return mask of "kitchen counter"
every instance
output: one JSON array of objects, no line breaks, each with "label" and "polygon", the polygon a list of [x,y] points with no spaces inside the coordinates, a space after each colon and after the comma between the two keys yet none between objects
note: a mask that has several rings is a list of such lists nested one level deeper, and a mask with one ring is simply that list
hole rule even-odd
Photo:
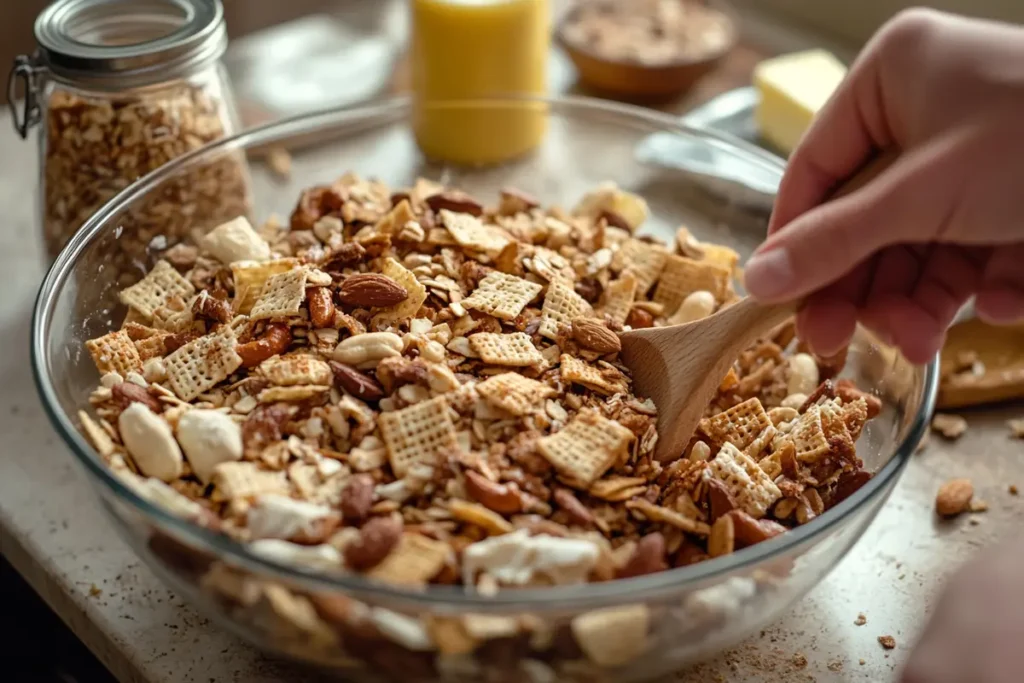
[{"label": "kitchen counter", "polygon": [[[98,658],[122,683],[269,683],[309,679],[308,673],[265,656],[211,624],[162,585],[115,534],[103,516],[85,478],[50,427],[32,385],[27,339],[34,295],[45,268],[29,202],[36,174],[35,147],[16,140],[6,116],[0,116],[0,206],[6,207],[4,230],[0,231],[0,268],[8,287],[0,302],[0,342],[7,353],[0,355],[0,433],[7,439],[0,463],[0,551]],[[883,512],[838,568],[784,619],[727,653],[669,679],[690,683],[796,681],[893,681],[946,575],[983,547],[1016,532],[1024,501],[1007,493],[1011,482],[1024,486],[1024,441],[1011,441],[1005,419],[1024,413],[1020,405],[969,414],[970,430],[953,444],[933,438],[930,446],[915,458]],[[973,478],[978,497],[989,503],[989,511],[942,523],[932,514],[933,497],[940,483],[953,475]],[[706,82],[687,101],[673,104],[674,111],[746,80],[760,53],[752,48],[739,48],[716,77]],[[897,648],[887,652],[877,641],[882,634],[894,636]]]}]

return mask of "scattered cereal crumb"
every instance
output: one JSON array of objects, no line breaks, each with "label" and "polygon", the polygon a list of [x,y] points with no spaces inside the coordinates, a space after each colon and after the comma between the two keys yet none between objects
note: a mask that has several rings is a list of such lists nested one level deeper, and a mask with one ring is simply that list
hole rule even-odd
[{"label": "scattered cereal crumb", "polygon": [[988,511],[989,505],[985,501],[976,499],[972,499],[970,503],[968,508],[969,512],[976,513],[983,513]]},{"label": "scattered cereal crumb", "polygon": [[896,646],[896,642],[894,636],[889,635],[878,636],[878,640],[882,647],[887,650],[893,650]]},{"label": "scattered cereal crumb", "polygon": [[981,523],[979,519],[975,518],[972,518],[968,520],[970,526],[977,526]]},{"label": "scattered cereal crumb", "polygon": [[97,597],[101,595],[103,591],[95,584],[91,584],[89,591],[89,595],[92,597]]},{"label": "scattered cereal crumb", "polygon": [[859,613],[854,623],[857,626],[864,626],[867,622],[866,616],[862,613]]},{"label": "scattered cereal crumb", "polygon": [[806,667],[808,663],[806,656],[803,654],[798,652],[793,655],[792,661],[794,666],[801,669]]},{"label": "scattered cereal crumb", "polygon": [[827,667],[829,671],[836,672],[842,671],[843,666],[843,662],[840,660],[832,660],[827,663]]},{"label": "scattered cereal crumb", "polygon": [[290,178],[292,167],[292,159],[290,154],[286,149],[279,147],[274,147],[268,151],[267,158],[268,166],[276,177],[281,180],[286,180]]},{"label": "scattered cereal crumb", "polygon": [[972,481],[965,478],[947,480],[939,489],[936,495],[935,504],[936,513],[944,517],[954,517],[966,511],[970,508],[974,492]]},{"label": "scattered cereal crumb", "polygon": [[859,665],[863,666],[866,664],[866,660],[862,658],[860,659],[859,660]]},{"label": "scattered cereal crumb", "polygon": [[1012,438],[1024,439],[1024,418],[1015,418],[1007,421],[1007,426],[1009,427]]},{"label": "scattered cereal crumb", "polygon": [[944,437],[951,440],[957,439],[965,433],[967,429],[967,421],[962,417],[957,415],[937,413],[932,420],[931,426],[934,431],[938,432]]},{"label": "scattered cereal crumb", "polygon": [[1016,496],[1019,494],[1019,490],[1017,486],[1012,484],[1008,486],[1008,491],[1010,495]]}]

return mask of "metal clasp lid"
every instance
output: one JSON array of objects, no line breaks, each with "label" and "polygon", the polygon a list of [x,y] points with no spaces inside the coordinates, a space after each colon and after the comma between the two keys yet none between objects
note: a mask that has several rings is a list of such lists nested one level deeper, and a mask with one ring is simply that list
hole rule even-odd
[{"label": "metal clasp lid", "polygon": [[[29,130],[41,120],[41,110],[38,95],[38,77],[39,70],[38,62],[32,57],[20,54],[15,60],[9,75],[7,87],[7,100],[10,108],[15,129],[21,138],[27,138]],[[17,94],[19,81],[24,93],[24,100],[19,112]]]}]

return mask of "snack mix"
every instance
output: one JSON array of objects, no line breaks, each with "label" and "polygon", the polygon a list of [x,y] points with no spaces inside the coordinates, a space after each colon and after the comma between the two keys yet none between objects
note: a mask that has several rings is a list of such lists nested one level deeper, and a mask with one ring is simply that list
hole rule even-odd
[{"label": "snack mix", "polygon": [[[426,180],[394,193],[379,182],[348,176],[303,193],[286,227],[272,220],[257,230],[240,217],[206,233],[190,256],[159,259],[145,278],[119,293],[129,312],[121,328],[86,343],[101,377],[80,425],[112,470],[139,495],[196,524],[227,534],[259,556],[327,574],[357,573],[406,591],[441,583],[488,595],[501,591],[633,578],[718,557],[776,536],[823,513],[869,480],[853,444],[881,403],[837,376],[844,358],[819,359],[802,350],[789,323],[747,350],[729,372],[685,453],[669,463],[655,460],[657,406],[632,393],[629,372],[619,361],[619,331],[695,320],[733,302],[738,255],[724,246],[699,242],[681,227],[672,246],[635,234],[649,213],[643,200],[611,185],[595,188],[571,212],[543,207],[526,193],[506,189],[495,207]],[[338,594],[318,595],[251,578],[222,559],[199,562],[200,585],[255,621],[277,616],[274,637],[327,653],[342,640],[349,658],[395,659],[361,643],[388,640],[402,653],[467,655],[487,642],[541,630],[542,624],[487,615],[421,619],[367,606]],[[623,665],[642,653],[649,617],[641,605],[582,614],[572,621],[569,649],[600,668]],[[529,646],[539,652],[554,646],[539,636]]]}]

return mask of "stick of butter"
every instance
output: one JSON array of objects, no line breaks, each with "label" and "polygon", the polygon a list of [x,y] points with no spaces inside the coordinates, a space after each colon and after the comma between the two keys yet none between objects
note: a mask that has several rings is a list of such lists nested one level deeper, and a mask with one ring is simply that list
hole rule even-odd
[{"label": "stick of butter", "polygon": [[814,116],[830,97],[846,74],[846,68],[837,58],[825,50],[815,49],[771,58],[758,64],[754,71],[754,83],[760,94],[760,99],[755,115],[762,137],[786,155],[791,153],[810,124]]}]

